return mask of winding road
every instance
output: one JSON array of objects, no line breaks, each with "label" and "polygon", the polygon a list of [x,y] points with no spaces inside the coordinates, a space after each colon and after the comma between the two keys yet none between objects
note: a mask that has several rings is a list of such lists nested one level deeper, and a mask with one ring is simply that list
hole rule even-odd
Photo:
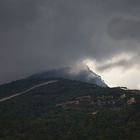
[{"label": "winding road", "polygon": [[32,87],[21,92],[16,93],[10,96],[0,99],[0,102],[3,102],[9,100],[13,98],[27,93],[28,92],[40,87],[43,86],[53,83],[58,82],[58,80],[50,80],[52,81],[48,81],[37,85],[32,86]]}]

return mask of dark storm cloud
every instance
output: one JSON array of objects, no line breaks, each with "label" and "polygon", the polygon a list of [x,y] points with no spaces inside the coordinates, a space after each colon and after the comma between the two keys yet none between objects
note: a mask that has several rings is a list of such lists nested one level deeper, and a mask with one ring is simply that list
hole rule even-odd
[{"label": "dark storm cloud", "polygon": [[110,23],[108,29],[109,27],[109,32],[110,36],[114,38],[115,39],[140,39],[140,19],[126,19],[120,18],[117,18],[113,19]]},{"label": "dark storm cloud", "polygon": [[0,3],[0,27],[3,28],[10,28],[17,27],[21,25],[23,25],[36,19],[38,15],[38,7],[40,3],[41,5],[41,1],[33,0],[11,0],[13,1],[9,0],[1,0]]},{"label": "dark storm cloud", "polygon": [[[16,79],[33,73],[47,69],[55,68],[70,65],[80,60],[88,58],[95,59],[99,63],[107,60],[120,53],[126,53],[139,54],[139,36],[140,4],[140,0],[70,0],[1,0],[0,3],[0,74],[0,82]],[[134,41],[124,40],[128,37],[133,40],[137,40],[137,42]],[[111,64],[110,69],[116,66],[119,64]],[[117,16],[121,20],[115,21]],[[122,39],[118,40],[118,35]],[[136,60],[140,60],[138,56]]]}]

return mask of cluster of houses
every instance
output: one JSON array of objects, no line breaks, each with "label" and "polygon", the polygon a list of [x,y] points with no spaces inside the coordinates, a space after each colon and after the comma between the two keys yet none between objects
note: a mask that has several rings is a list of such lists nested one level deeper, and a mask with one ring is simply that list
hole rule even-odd
[{"label": "cluster of houses", "polygon": [[67,107],[72,105],[75,106],[79,105],[84,102],[88,103],[91,102],[91,96],[83,96],[75,98],[75,100],[63,102],[55,105],[58,107]]},{"label": "cluster of houses", "polygon": [[62,108],[72,105],[79,105],[81,103],[77,100],[72,100],[74,101],[61,102],[63,103],[56,104],[56,107],[64,107]]},{"label": "cluster of houses", "polygon": [[128,99],[127,102],[128,105],[131,105],[136,103],[136,101],[134,97],[132,97]]},{"label": "cluster of houses", "polygon": [[103,96],[98,96],[97,99],[106,100],[114,99],[114,97],[113,96],[109,96],[101,95]]},{"label": "cluster of houses", "polygon": [[[90,95],[86,96],[84,96],[78,97],[71,101],[70,101],[63,102],[55,105],[58,107],[63,107],[63,108],[67,107],[71,107],[71,106],[75,107],[80,105],[84,103],[98,107],[98,106],[102,106],[113,105],[117,104],[119,100],[124,99],[126,99],[126,94],[124,94],[120,96],[119,99],[114,98],[116,97],[110,96],[101,95],[103,96],[97,96],[95,100],[94,101]],[[134,97],[130,97],[126,100],[128,105],[131,105],[136,103],[136,101]]]},{"label": "cluster of houses", "polygon": [[[127,100],[127,104],[130,105],[137,103],[136,102],[136,101],[135,97],[129,97]],[[119,97],[122,99],[126,98],[126,94],[124,94]]]},{"label": "cluster of houses", "polygon": [[96,101],[92,100],[92,98],[89,94],[88,96],[84,96],[78,97],[71,101],[69,101],[63,102],[55,105],[58,107],[62,107],[75,106],[79,105],[83,103],[87,103],[86,104],[99,106],[106,105],[114,105],[116,102],[113,97],[114,96],[103,96],[105,95],[99,96],[97,97]]},{"label": "cluster of houses", "polygon": [[109,105],[113,105],[117,102],[116,101],[113,96],[109,96],[101,95],[103,96],[98,96],[96,102],[95,100],[93,104],[97,106],[102,106]]}]

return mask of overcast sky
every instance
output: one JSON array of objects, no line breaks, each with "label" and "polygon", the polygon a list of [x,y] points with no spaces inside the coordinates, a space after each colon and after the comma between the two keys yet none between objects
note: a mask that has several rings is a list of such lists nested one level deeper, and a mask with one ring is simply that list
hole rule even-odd
[{"label": "overcast sky", "polygon": [[31,74],[49,69],[58,68],[65,66],[71,65],[74,63],[84,63],[88,65],[96,72],[101,75],[108,84],[112,86],[127,86],[130,88],[140,88],[140,79],[139,81],[140,73],[139,69],[140,67],[140,0],[0,0],[0,83],[22,78]]}]

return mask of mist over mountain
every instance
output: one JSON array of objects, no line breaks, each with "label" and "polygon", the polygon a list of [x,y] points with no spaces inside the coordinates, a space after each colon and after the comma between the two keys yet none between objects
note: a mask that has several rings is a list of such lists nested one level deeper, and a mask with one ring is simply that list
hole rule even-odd
[{"label": "mist over mountain", "polygon": [[57,78],[63,78],[67,79],[80,81],[90,83],[103,87],[107,87],[107,84],[102,80],[101,76],[98,75],[92,71],[87,67],[80,69],[76,70],[78,69],[75,70],[74,68],[70,67],[63,67],[65,68],[55,69],[51,70],[35,74],[29,77],[29,78],[34,79],[42,79]]},{"label": "mist over mountain", "polygon": [[[39,71],[49,69],[57,69],[63,67],[72,65],[80,61],[84,61],[89,58],[91,62],[96,61],[97,67],[93,64],[97,69],[93,69],[102,76],[109,86],[115,85],[120,86],[126,86],[130,88],[139,88],[140,83],[139,80],[140,70],[139,72],[140,64],[140,23],[140,0],[65,0],[0,0],[0,67],[0,84],[18,79],[23,78]],[[112,71],[112,75],[108,72]],[[104,72],[107,76],[103,76]],[[123,72],[117,72],[123,70]]]}]

